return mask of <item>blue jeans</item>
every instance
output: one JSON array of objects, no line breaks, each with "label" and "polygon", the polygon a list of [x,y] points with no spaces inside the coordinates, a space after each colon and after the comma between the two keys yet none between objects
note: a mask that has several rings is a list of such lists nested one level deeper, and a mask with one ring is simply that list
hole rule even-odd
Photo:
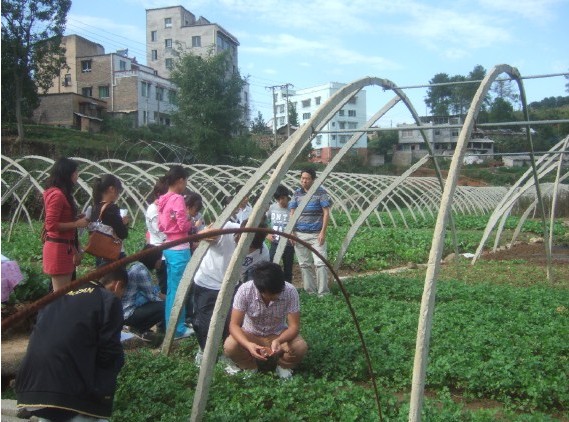
[{"label": "blue jeans", "polygon": [[[186,267],[190,259],[191,255],[190,249],[184,249],[180,250],[164,250],[163,253],[166,261],[167,271],[167,290],[165,304],[165,317],[166,327],[168,327],[169,320],[171,312],[175,299],[177,290]],[[183,305],[176,327],[176,331],[175,335],[182,335],[186,329],[185,323],[186,315],[185,308]]]}]

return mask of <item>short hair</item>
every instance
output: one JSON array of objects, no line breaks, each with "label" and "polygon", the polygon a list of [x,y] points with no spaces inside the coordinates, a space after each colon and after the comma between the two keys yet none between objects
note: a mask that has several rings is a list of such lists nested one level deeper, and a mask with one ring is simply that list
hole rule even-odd
[{"label": "short hair", "polygon": [[304,173],[308,173],[312,178],[314,181],[316,178],[316,173],[315,169],[311,168],[303,168],[305,169],[301,169],[301,176],[303,172]]},{"label": "short hair", "polygon": [[278,185],[274,194],[273,197],[277,200],[282,197],[285,196],[290,197],[291,195],[291,193],[289,189],[282,185]]},{"label": "short hair", "polygon": [[269,293],[274,294],[281,293],[285,287],[284,273],[279,264],[267,261],[261,261],[253,267],[252,273],[253,283],[260,293]]},{"label": "short hair", "polygon": [[100,278],[99,282],[105,286],[113,282],[118,281],[122,283],[125,288],[128,283],[128,274],[126,268],[121,267],[107,273]]},{"label": "short hair", "polygon": [[153,245],[148,244],[141,250],[145,251],[149,249],[153,249],[147,253],[138,260],[143,264],[151,271],[155,269],[156,262],[162,259],[162,250],[161,250]]}]

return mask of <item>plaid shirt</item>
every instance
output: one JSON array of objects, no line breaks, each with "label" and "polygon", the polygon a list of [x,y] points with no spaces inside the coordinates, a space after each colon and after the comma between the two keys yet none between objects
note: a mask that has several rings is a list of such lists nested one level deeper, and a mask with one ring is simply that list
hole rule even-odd
[{"label": "plaid shirt", "polygon": [[124,319],[128,319],[133,313],[135,309],[149,302],[161,301],[161,300],[157,293],[158,289],[152,282],[152,275],[145,265],[140,262],[135,262],[128,270],[128,283],[123,296],[121,300],[123,309]]},{"label": "plaid shirt", "polygon": [[278,335],[287,328],[286,321],[287,314],[298,313],[300,309],[298,292],[292,284],[285,282],[285,288],[278,298],[267,305],[264,302],[259,291],[254,285],[253,281],[248,281],[239,287],[234,299],[232,307],[245,313],[242,329],[245,331],[258,336],[265,337],[271,335]]}]

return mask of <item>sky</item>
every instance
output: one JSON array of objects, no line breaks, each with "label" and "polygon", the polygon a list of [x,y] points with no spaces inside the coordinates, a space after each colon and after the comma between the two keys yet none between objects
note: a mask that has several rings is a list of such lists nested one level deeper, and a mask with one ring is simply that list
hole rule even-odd
[{"label": "sky", "polygon": [[[66,34],[76,34],[103,45],[107,54],[125,48],[142,63],[146,63],[145,36],[146,9],[181,5],[191,12],[223,27],[239,40],[239,66],[241,75],[249,78],[252,118],[260,111],[265,121],[272,117],[271,93],[267,87],[289,83],[297,90],[331,82],[349,83],[368,76],[387,79],[399,86],[406,87],[426,84],[438,73],[466,76],[477,64],[489,71],[498,64],[507,64],[517,68],[523,77],[556,74],[569,71],[569,0],[279,0],[96,0],[73,0],[68,19]],[[567,81],[562,75],[553,77],[525,79],[524,85],[528,102],[541,100],[546,97],[569,95],[565,88]],[[367,112],[369,118],[395,95],[374,85],[366,88]],[[412,121],[409,111],[400,103],[377,123],[383,127]],[[427,114],[425,103],[426,88],[403,89],[420,115]]]}]

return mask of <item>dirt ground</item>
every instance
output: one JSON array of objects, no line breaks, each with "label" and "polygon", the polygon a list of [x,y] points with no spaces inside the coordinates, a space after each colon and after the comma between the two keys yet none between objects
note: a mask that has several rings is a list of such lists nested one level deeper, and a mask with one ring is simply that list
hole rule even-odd
[{"label": "dirt ground", "polygon": [[[482,259],[489,260],[495,260],[499,261],[504,260],[522,259],[537,265],[546,265],[547,261],[545,251],[545,245],[541,243],[528,244],[525,243],[519,244],[510,249],[501,250],[494,253],[488,252],[483,254]],[[552,251],[552,264],[569,264],[569,247],[565,246],[553,246]]]}]

